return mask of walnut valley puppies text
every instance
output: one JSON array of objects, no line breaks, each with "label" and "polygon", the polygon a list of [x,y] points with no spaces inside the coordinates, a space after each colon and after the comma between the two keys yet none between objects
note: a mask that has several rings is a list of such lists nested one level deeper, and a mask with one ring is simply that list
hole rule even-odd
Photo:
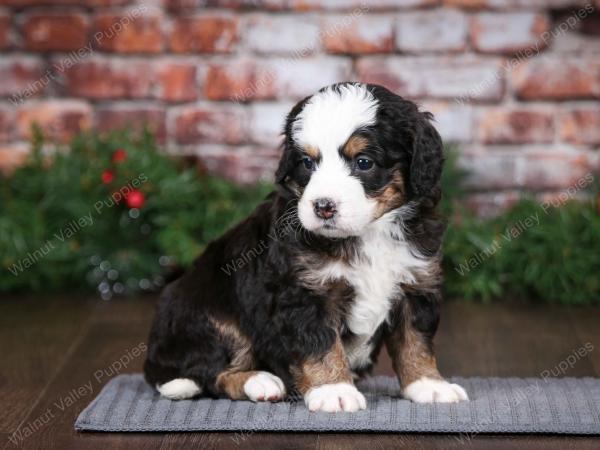
[{"label": "walnut valley puppies text", "polygon": [[146,343],[142,342],[136,346],[126,350],[119,358],[106,367],[96,370],[91,379],[77,386],[72,388],[53,401],[44,412],[27,423],[23,423],[10,435],[9,440],[14,445],[20,445],[23,441],[37,432],[57,417],[64,413],[67,409],[79,402],[80,399],[91,398],[101,385],[109,379],[119,374],[130,366],[133,361],[146,353],[147,348]]}]

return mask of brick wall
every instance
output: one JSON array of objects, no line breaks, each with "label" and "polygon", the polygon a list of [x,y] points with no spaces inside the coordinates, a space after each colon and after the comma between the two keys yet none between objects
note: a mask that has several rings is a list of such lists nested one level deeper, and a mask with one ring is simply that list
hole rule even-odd
[{"label": "brick wall", "polygon": [[418,102],[436,115],[438,128],[447,142],[457,142],[463,164],[471,171],[472,204],[485,214],[513,202],[525,189],[545,197],[554,196],[600,164],[600,0],[372,0],[280,0],[0,0],[0,168],[7,169],[19,163],[26,152],[31,123],[38,122],[53,139],[64,142],[80,129],[106,130],[128,124],[149,123],[170,152],[197,156],[206,167],[243,183],[270,176],[278,158],[277,142],[283,116],[297,100],[327,84],[348,79],[380,83]]}]

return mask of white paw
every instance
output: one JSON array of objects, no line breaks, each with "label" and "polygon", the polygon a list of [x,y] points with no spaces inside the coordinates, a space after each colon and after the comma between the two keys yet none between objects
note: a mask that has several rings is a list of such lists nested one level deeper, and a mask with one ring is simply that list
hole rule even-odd
[{"label": "white paw", "polygon": [[305,396],[305,403],[310,411],[338,412],[339,411],[354,412],[366,408],[366,401],[364,396],[352,384],[346,383],[338,383],[336,384],[328,384],[313,388],[308,391]]},{"label": "white paw", "polygon": [[244,384],[244,391],[248,398],[253,401],[278,401],[283,399],[286,393],[284,384],[280,378],[268,372],[259,372],[256,374],[251,376]]},{"label": "white paw", "polygon": [[430,403],[434,402],[443,403],[451,403],[458,402],[462,400],[468,400],[468,396],[465,390],[457,384],[452,384],[444,380],[440,380],[423,377],[418,380],[411,383],[404,389],[403,394],[405,398],[417,403]]},{"label": "white paw", "polygon": [[190,379],[184,378],[178,378],[161,385],[157,385],[157,389],[161,395],[170,399],[177,400],[190,398],[202,393],[201,387],[197,383]]}]

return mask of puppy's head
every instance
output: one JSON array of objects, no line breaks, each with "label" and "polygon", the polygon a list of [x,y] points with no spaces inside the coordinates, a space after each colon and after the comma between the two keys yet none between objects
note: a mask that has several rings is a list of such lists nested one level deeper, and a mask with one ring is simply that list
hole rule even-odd
[{"label": "puppy's head", "polygon": [[374,221],[412,200],[425,198],[438,202],[440,194],[439,186],[442,164],[442,144],[439,135],[430,123],[431,114],[419,112],[415,104],[396,95],[381,86],[356,83],[340,83],[323,89],[298,103],[292,110],[286,119],[283,155],[276,173],[276,181],[288,194],[298,198],[298,215],[303,226],[308,230],[327,237],[340,238],[359,235]]}]

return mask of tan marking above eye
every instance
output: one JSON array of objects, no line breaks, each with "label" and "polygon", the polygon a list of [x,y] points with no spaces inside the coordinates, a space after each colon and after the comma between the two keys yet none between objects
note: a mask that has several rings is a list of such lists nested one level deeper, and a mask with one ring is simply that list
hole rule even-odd
[{"label": "tan marking above eye", "polygon": [[304,147],[304,152],[310,157],[314,160],[317,160],[320,154],[319,149],[315,147],[311,146],[308,146]]},{"label": "tan marking above eye", "polygon": [[350,159],[352,159],[362,152],[368,147],[369,143],[368,139],[362,136],[352,136],[346,143],[343,149],[343,153]]}]

